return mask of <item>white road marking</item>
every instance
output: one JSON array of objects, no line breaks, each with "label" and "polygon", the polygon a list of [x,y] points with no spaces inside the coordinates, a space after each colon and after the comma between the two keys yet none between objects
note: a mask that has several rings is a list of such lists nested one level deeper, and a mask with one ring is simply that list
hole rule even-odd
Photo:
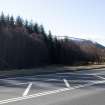
[{"label": "white road marking", "polygon": [[28,84],[28,82],[26,83],[17,83],[14,85],[21,85]]},{"label": "white road marking", "polygon": [[[57,75],[62,74],[68,74],[73,75],[71,74],[76,75],[94,75],[92,76],[102,74],[103,72],[98,73],[94,73],[88,74],[90,73],[86,74],[88,73],[82,74],[76,74],[79,72],[81,71],[76,71],[77,73],[66,72],[64,73],[60,73],[50,74],[38,75],[28,76],[24,76],[14,77],[10,77],[12,78],[8,77],[3,79],[0,79],[1,80],[16,79],[19,78],[25,79],[23,78],[30,78],[34,77],[35,78],[36,76],[36,79],[39,75],[39,77],[42,76],[42,77],[45,76],[55,75],[59,74]],[[104,71],[104,73],[105,73],[105,72]],[[63,76],[62,75],[62,77],[63,77]]]},{"label": "white road marking", "polygon": [[105,76],[105,71],[101,71],[97,73],[92,73],[93,75],[97,75],[104,74]]},{"label": "white road marking", "polygon": [[105,78],[101,76],[95,75],[97,77],[103,80],[105,80]]},{"label": "white road marking", "polygon": [[32,82],[30,82],[23,94],[23,96],[26,96],[28,93],[32,85]]},{"label": "white road marking", "polygon": [[[38,75],[29,76],[25,76],[13,77],[9,77],[2,79],[0,79],[0,80],[4,80],[7,79],[5,80],[12,79],[23,78],[21,79],[28,78],[37,77],[40,76],[38,77],[43,76],[47,76],[54,75],[54,76],[58,74],[58,75],[61,74],[68,74],[73,75],[71,74],[78,75],[96,75],[94,74],[88,74],[90,73],[86,74],[77,74],[78,72],[77,70],[77,73],[73,73],[69,72],[61,73],[50,74]],[[105,72],[104,71],[104,73],[105,73]],[[2,76],[2,75],[1,74],[1,76]]]},{"label": "white road marking", "polygon": [[105,79],[104,81],[99,81],[87,84],[84,85],[74,86],[74,88],[63,88],[51,91],[43,92],[39,93],[26,96],[18,97],[5,100],[0,101],[0,104],[4,104],[12,102],[14,102],[27,99],[39,97],[52,94],[57,93],[64,92],[70,90],[72,90],[85,87],[95,85],[96,84],[105,83]]},{"label": "white road marking", "polygon": [[21,85],[28,84],[30,82],[25,82],[19,83],[18,81],[14,80],[2,79],[0,79],[1,80],[5,83],[10,83],[12,85]]},{"label": "white road marking", "polygon": [[70,88],[70,85],[66,79],[63,79],[64,82],[67,88]]}]

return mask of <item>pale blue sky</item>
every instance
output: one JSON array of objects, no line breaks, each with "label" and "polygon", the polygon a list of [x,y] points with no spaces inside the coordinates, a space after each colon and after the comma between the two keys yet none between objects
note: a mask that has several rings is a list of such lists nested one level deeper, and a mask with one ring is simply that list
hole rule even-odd
[{"label": "pale blue sky", "polygon": [[19,15],[23,17],[25,19],[34,20],[32,21],[37,22],[44,25],[46,30],[48,30],[50,29],[54,35],[59,35],[61,36],[66,35],[72,37],[82,38],[89,39],[96,41],[104,45],[105,45],[105,0],[0,0],[0,12],[2,11],[6,14],[12,14],[15,16]]}]

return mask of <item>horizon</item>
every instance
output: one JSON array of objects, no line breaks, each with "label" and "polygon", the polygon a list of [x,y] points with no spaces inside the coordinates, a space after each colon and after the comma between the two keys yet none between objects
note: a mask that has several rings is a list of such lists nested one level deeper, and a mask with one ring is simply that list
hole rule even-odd
[{"label": "horizon", "polygon": [[104,0],[98,1],[100,0],[90,0],[86,1],[82,0],[44,0],[32,0],[28,1],[22,0],[9,0],[9,2],[5,0],[3,0],[2,2],[1,0],[0,8],[1,12],[3,11],[5,15],[9,14],[15,16],[15,17],[19,15],[24,19],[28,19],[30,21],[36,22],[44,25],[46,31],[51,30],[52,34],[58,36],[67,36],[69,37],[80,38],[95,41],[105,46],[105,41],[104,43],[105,37],[105,29],[104,31],[105,23],[105,16],[104,12],[105,8],[104,6],[105,2]]}]

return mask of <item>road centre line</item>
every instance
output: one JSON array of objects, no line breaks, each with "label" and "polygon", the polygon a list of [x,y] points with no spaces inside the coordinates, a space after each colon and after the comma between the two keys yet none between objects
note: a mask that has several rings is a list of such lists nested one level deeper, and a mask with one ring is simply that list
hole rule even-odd
[{"label": "road centre line", "polygon": [[69,82],[65,79],[63,79],[64,82],[67,88],[70,88],[70,86]]},{"label": "road centre line", "polygon": [[70,90],[78,89],[81,88],[91,86],[96,84],[105,83],[105,79],[104,81],[99,81],[90,83],[83,85],[75,86],[72,88],[63,88],[51,91],[43,92],[39,93],[26,96],[18,97],[5,100],[0,101],[0,104],[6,104],[7,103],[19,101],[27,99],[40,97],[43,96],[57,93],[64,92]]},{"label": "road centre line", "polygon": [[32,85],[32,82],[30,82],[27,87],[23,94],[23,96],[26,96],[28,93]]}]

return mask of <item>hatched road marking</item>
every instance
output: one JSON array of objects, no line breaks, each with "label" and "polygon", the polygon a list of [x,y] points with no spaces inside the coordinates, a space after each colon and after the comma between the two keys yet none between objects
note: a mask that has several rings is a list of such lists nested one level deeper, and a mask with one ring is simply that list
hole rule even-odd
[{"label": "hatched road marking", "polygon": [[101,76],[95,75],[97,77],[101,79],[105,80],[105,78]]},{"label": "hatched road marking", "polygon": [[[0,104],[4,104],[12,102],[14,102],[27,99],[39,97],[52,94],[57,93],[64,92],[65,91],[72,90],[85,87],[95,85],[96,84],[105,83],[105,79],[104,81],[99,81],[91,83],[90,83],[83,85],[75,86],[72,88],[63,88],[51,91],[43,92],[35,94],[25,96],[13,98],[5,100],[0,101]],[[32,83],[29,84],[31,85]],[[28,84],[28,86],[29,86],[29,85]],[[31,86],[30,86],[30,87],[31,87]]]},{"label": "hatched road marking", "polygon": [[[4,104],[8,103],[15,102],[28,99],[35,98],[47,95],[58,93],[65,92],[65,91],[77,89],[86,87],[91,86],[97,84],[105,83],[105,78],[101,77],[103,76],[98,76],[97,73],[95,74],[89,74],[89,75],[95,77],[96,75],[96,77],[102,79],[100,80],[93,80],[95,81],[87,80],[77,80],[79,79],[75,80],[70,80],[74,82],[74,81],[78,81],[76,82],[81,81],[79,82],[84,81],[88,82],[86,81],[90,82],[89,83],[82,85],[84,84],[80,85],[71,87],[71,86],[66,78],[67,77],[64,77],[63,82],[65,83],[66,87],[65,88],[61,88],[54,90],[42,92],[37,93],[29,95],[28,94],[33,84],[32,82],[22,83],[16,83],[21,85],[22,84],[28,84],[28,85],[22,95],[23,96],[13,98],[5,99],[0,101],[0,104]],[[28,77],[28,78],[31,77],[38,77],[36,76],[27,76],[25,77],[26,76],[22,77],[22,78],[22,79]],[[48,80],[58,80],[55,78],[56,79],[51,78]],[[73,73],[76,77],[76,75],[81,75],[81,74],[77,74]],[[16,77],[15,79],[21,78],[21,77]],[[9,79],[13,79],[15,78],[6,78]],[[88,75],[87,73],[82,75]],[[72,74],[71,72],[70,74]],[[1,78],[0,80],[2,80]],[[62,79],[61,80],[62,82]]]},{"label": "hatched road marking", "polygon": [[23,94],[23,96],[26,96],[28,93],[32,85],[32,82],[30,82]]},{"label": "hatched road marking", "polygon": [[64,82],[67,88],[70,88],[70,85],[66,79],[63,79]]}]

